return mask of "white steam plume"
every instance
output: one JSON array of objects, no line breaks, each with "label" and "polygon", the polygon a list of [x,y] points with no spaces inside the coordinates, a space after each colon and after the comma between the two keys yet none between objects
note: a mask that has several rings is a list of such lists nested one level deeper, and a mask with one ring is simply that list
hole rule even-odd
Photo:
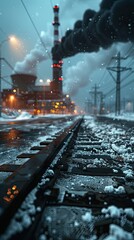
[{"label": "white steam plume", "polygon": [[83,61],[79,61],[76,65],[70,67],[66,70],[64,79],[64,84],[63,89],[64,93],[68,93],[72,96],[75,96],[81,88],[82,88],[89,84],[91,74],[99,68],[106,68],[108,65],[113,56],[115,56],[119,50],[122,54],[126,53],[128,49],[131,45],[130,43],[127,44],[118,44],[114,45],[109,49],[106,50],[102,49],[99,52],[90,54],[86,53]]},{"label": "white steam plume", "polygon": [[14,72],[17,73],[29,74],[36,75],[37,73],[37,64],[41,62],[50,58],[51,54],[52,42],[52,38],[51,38],[49,33],[48,32],[44,32],[42,31],[40,35],[41,38],[44,45],[40,42],[42,41],[38,41],[35,46],[34,49],[31,50],[29,54],[27,54],[22,62],[17,62],[14,68]]}]

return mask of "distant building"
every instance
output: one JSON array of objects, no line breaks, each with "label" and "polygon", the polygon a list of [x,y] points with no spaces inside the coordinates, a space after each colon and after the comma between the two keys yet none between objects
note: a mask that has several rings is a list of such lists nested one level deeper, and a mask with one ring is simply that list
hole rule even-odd
[{"label": "distant building", "polygon": [[[68,95],[64,95],[62,89],[62,83],[63,79],[62,74],[62,66],[63,62],[62,59],[58,59],[53,54],[52,59],[52,66],[53,78],[49,85],[45,86],[36,86],[35,84],[36,80],[36,76],[22,73],[18,73],[11,75],[12,80],[13,84],[13,88],[9,90],[7,89],[3,90],[2,96],[3,100],[3,107],[8,108],[13,108],[17,110],[20,110],[25,109],[35,114],[41,113],[45,114],[46,113],[62,113],[66,114],[69,113],[73,114],[75,109],[75,106]],[[54,31],[54,46],[56,46],[60,43],[59,40],[59,8],[56,4],[53,8],[54,14],[54,19],[53,23]]]},{"label": "distant building", "polygon": [[75,105],[74,104],[71,100],[69,96],[70,95],[64,95],[61,91],[58,95],[56,90],[52,88],[51,83],[48,87],[48,85],[44,86],[36,86],[35,84],[36,76],[29,75],[25,74],[13,74],[15,75],[11,75],[11,77],[13,81],[13,88],[11,89],[4,89],[2,93],[3,103],[3,107],[8,108],[19,110],[25,109],[34,114],[44,113],[62,113],[67,114],[69,113],[73,114],[75,109]]}]

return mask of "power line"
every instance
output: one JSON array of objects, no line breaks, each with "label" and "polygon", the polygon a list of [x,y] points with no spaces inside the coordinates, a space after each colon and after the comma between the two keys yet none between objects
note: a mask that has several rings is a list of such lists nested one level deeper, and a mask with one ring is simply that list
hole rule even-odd
[{"label": "power line", "polygon": [[101,81],[105,79],[104,78],[107,72],[105,68],[105,72],[104,70],[103,74],[98,83],[99,86],[101,82]]},{"label": "power line", "polygon": [[[115,88],[116,90],[115,86],[114,88],[110,90],[110,91],[105,94],[105,96],[109,95],[114,92],[115,92]],[[131,80],[131,81],[122,86],[122,89],[126,87],[132,83],[133,83],[133,80]]]},{"label": "power line", "polygon": [[7,80],[3,77],[2,76],[2,80],[13,87],[14,85]]},{"label": "power line", "polygon": [[128,67],[131,66],[131,65],[134,60],[134,59],[130,59],[130,61],[128,62],[126,66]]},{"label": "power line", "polygon": [[114,93],[116,88],[114,86],[114,88],[110,90],[110,91],[105,94],[105,96],[110,95],[113,91]]},{"label": "power line", "polygon": [[[127,57],[131,57],[132,53],[134,50],[134,43],[132,43],[131,47],[130,47],[128,51],[127,49],[127,53],[124,55],[127,55]],[[131,59],[130,60],[127,64],[126,67],[127,65],[127,67],[131,65],[134,59],[133,58]]]},{"label": "power line", "polygon": [[12,65],[4,58],[1,58],[1,60],[3,60],[14,72],[14,69]]},{"label": "power line", "polygon": [[[131,43],[131,45],[129,49],[128,49],[126,54],[124,54],[128,56],[132,54],[131,53],[133,50],[130,49],[133,49],[134,45],[134,43]],[[129,52],[130,52],[130,53],[129,53]]]},{"label": "power line", "polygon": [[[110,78],[108,78],[108,74],[107,74],[108,72],[107,72],[107,68],[106,67],[104,72],[100,80],[99,83],[96,84],[100,85],[101,80],[102,81],[103,78],[103,82],[105,83],[105,86],[103,87],[103,89],[105,91],[105,89],[107,89],[107,85],[109,85],[109,82],[104,81],[106,80],[106,77],[107,79],[110,79]],[[114,59],[112,58],[109,60],[109,63],[107,64],[108,67],[111,64],[111,62]],[[113,67],[115,67],[116,66],[116,63],[114,63]],[[113,75],[112,78],[113,78]],[[110,73],[110,72],[109,73]],[[110,74],[111,75],[111,74]],[[115,81],[115,80],[114,80]],[[111,90],[110,91],[111,91]]]},{"label": "power line", "polygon": [[53,4],[52,0],[50,0],[51,6],[53,9]]},{"label": "power line", "polygon": [[129,75],[130,77],[133,72],[132,70],[126,77],[125,75],[123,79],[122,77],[122,83],[127,77],[128,79]]},{"label": "power line", "polygon": [[124,88],[134,82],[133,78],[131,81],[122,86],[122,88]]},{"label": "power line", "polygon": [[[98,86],[104,77],[107,71],[106,72],[106,68],[104,72],[104,73],[101,78],[99,82],[98,81]],[[107,66],[109,66],[112,60],[112,58],[111,58],[108,63]]]},{"label": "power line", "polygon": [[[115,86],[114,88],[110,90],[110,91],[105,94],[105,96],[109,95],[114,92],[115,92],[115,88],[116,90]],[[134,82],[132,79],[131,81],[126,83],[126,84],[122,86],[122,89]]]},{"label": "power line", "polygon": [[48,51],[47,50],[47,49],[43,41],[42,42],[42,38],[41,38],[38,30],[30,15],[30,14],[27,9],[25,4],[24,4],[23,0],[21,0],[21,2],[30,20],[38,36],[40,40],[40,41],[45,49],[47,54],[48,54],[49,58],[51,58],[51,57]]}]

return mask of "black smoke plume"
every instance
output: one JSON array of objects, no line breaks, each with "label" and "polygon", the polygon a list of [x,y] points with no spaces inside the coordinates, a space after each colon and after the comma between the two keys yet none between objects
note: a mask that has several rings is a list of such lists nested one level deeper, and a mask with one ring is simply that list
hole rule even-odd
[{"label": "black smoke plume", "polygon": [[78,20],[74,25],[74,29],[67,31],[65,35],[61,40],[61,43],[57,45],[52,48],[52,53],[53,59],[60,59],[72,56],[78,53],[83,52],[96,52],[100,50],[100,48],[107,49],[113,44],[119,42],[134,42],[134,0],[102,0],[99,11],[95,12],[96,11],[90,9],[86,10],[83,16],[83,20]]}]

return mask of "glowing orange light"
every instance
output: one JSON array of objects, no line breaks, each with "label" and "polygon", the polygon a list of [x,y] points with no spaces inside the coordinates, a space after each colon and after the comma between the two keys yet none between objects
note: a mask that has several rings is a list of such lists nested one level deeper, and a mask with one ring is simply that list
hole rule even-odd
[{"label": "glowing orange light", "polygon": [[10,199],[14,199],[14,195],[12,193],[10,196]]},{"label": "glowing orange light", "polygon": [[19,192],[19,190],[18,190],[16,185],[13,185],[10,189],[9,187],[6,194],[7,195],[2,198],[7,202],[11,202],[15,197],[15,194],[16,196]]},{"label": "glowing orange light", "polygon": [[14,36],[10,36],[9,39],[12,43],[13,42],[17,41],[16,37]]},{"label": "glowing orange light", "polygon": [[15,97],[14,95],[10,95],[9,99],[11,102],[14,101]]},{"label": "glowing orange light", "polygon": [[16,195],[20,192],[17,190],[15,190],[14,193]]},{"label": "glowing orange light", "polygon": [[10,195],[11,193],[11,191],[7,191],[7,195]]},{"label": "glowing orange light", "polygon": [[3,199],[7,202],[10,202],[11,201],[10,198],[9,198],[5,196]]},{"label": "glowing orange light", "polygon": [[15,184],[12,188],[12,190],[16,190],[17,188],[17,186]]},{"label": "glowing orange light", "polygon": [[10,50],[14,53],[12,54],[16,54],[18,57],[18,53],[21,57],[24,52],[26,50],[24,49],[24,45],[20,39],[18,37],[14,36],[9,36],[8,41],[9,39],[10,45]]}]

